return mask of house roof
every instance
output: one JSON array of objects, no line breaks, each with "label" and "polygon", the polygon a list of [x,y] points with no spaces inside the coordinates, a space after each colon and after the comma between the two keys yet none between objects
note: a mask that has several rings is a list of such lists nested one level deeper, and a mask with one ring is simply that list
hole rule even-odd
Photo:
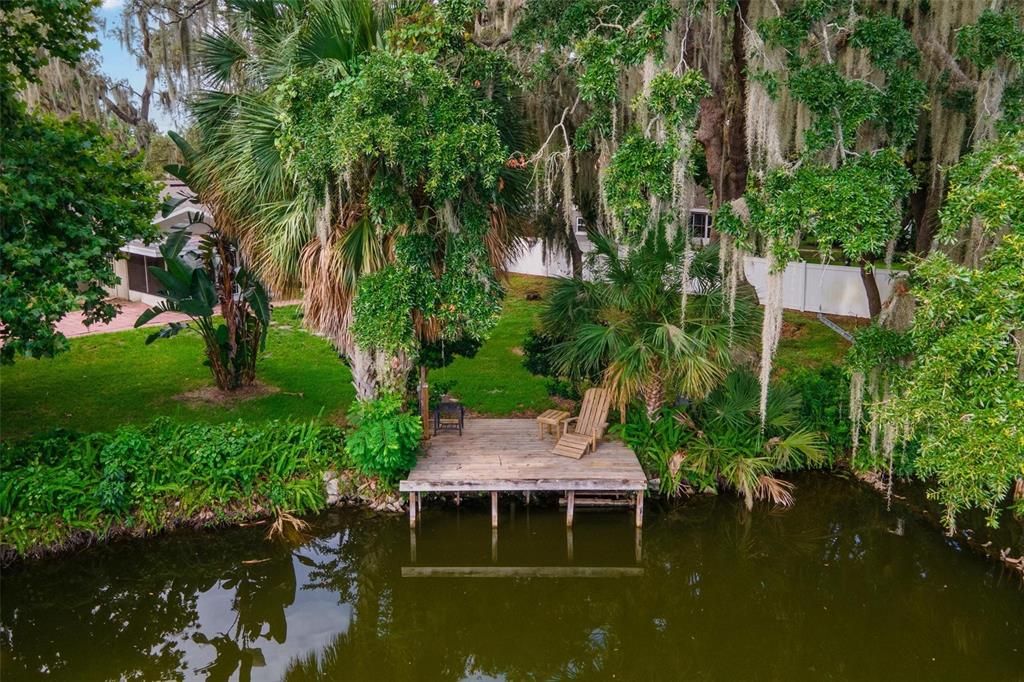
[{"label": "house roof", "polygon": [[176,227],[189,224],[191,216],[197,213],[202,213],[202,220],[208,223],[212,223],[212,215],[208,207],[195,201],[195,194],[185,183],[173,178],[165,178],[162,182],[164,186],[161,190],[160,195],[161,202],[169,200],[185,199],[174,208],[171,213],[165,216],[159,211],[152,221],[162,230],[170,230]]}]

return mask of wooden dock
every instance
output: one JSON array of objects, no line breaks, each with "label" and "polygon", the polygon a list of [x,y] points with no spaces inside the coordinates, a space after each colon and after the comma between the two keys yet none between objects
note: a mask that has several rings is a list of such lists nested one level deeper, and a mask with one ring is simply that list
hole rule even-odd
[{"label": "wooden dock", "polygon": [[597,449],[578,460],[553,454],[554,436],[540,437],[536,421],[531,419],[475,419],[468,419],[462,436],[452,432],[442,433],[425,443],[426,451],[407,478],[399,483],[399,490],[409,494],[410,526],[415,527],[423,493],[487,492],[491,494],[492,528],[497,526],[497,501],[499,492],[565,492],[567,525],[572,526],[577,493],[616,493],[630,495],[634,500],[636,526],[642,526],[643,496],[647,486],[646,477],[633,451],[620,442],[605,439]]}]

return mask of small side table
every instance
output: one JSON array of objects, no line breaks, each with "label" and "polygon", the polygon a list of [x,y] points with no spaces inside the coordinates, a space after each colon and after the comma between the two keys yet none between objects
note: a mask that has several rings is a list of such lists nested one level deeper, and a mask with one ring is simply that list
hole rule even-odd
[{"label": "small side table", "polygon": [[540,439],[543,440],[545,435],[545,431],[553,434],[557,438],[559,434],[561,422],[569,418],[570,413],[565,411],[551,409],[542,413],[537,418]]},{"label": "small side table", "polygon": [[442,430],[458,430],[460,437],[464,426],[464,408],[460,403],[453,401],[442,401],[439,406],[435,408],[433,416],[435,437]]}]

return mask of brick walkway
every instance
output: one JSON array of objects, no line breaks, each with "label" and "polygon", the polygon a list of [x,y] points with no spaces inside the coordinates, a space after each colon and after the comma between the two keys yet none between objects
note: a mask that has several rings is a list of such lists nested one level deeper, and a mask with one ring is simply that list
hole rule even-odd
[{"label": "brick walkway", "polygon": [[[68,314],[57,323],[56,329],[69,338],[93,334],[114,332],[132,329],[136,320],[149,306],[144,303],[115,299],[114,303],[120,306],[120,312],[108,324],[98,323],[88,327],[83,320],[83,312],[75,311]],[[180,313],[165,313],[144,326],[160,326],[173,321],[186,321],[190,318]]]},{"label": "brick walkway", "polygon": [[[110,322],[106,324],[99,323],[88,327],[83,320],[83,313],[76,311],[68,314],[57,323],[56,329],[69,338],[93,334],[116,332],[132,329],[137,318],[150,307],[144,303],[137,301],[133,302],[120,299],[116,299],[112,301],[120,306],[120,313]],[[143,326],[161,326],[170,322],[179,322],[188,321],[188,316],[180,313],[165,313]],[[274,307],[299,304],[299,300],[274,301]]]}]

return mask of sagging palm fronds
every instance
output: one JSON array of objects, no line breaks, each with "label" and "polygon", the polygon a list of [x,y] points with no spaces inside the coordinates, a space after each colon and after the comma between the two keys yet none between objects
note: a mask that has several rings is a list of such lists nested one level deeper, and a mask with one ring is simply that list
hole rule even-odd
[{"label": "sagging palm fronds", "polygon": [[[344,97],[372,57],[387,49],[385,34],[400,18],[433,9],[428,2],[381,3],[370,0],[292,0],[284,3],[265,0],[228,0],[236,15],[231,29],[205,39],[199,54],[211,87],[192,103],[202,160],[196,170],[213,197],[229,214],[240,246],[272,290],[279,294],[302,289],[307,327],[329,338],[350,361],[359,398],[373,397],[378,383],[397,366],[407,367],[407,358],[386,357],[370,348],[359,348],[351,333],[358,282],[395,261],[395,241],[413,232],[434,235],[442,253],[446,235],[459,232],[447,219],[458,210],[424,201],[423,187],[405,186],[423,179],[371,156],[340,162],[330,132]],[[487,203],[490,227],[482,239],[492,268],[500,274],[513,253],[519,228],[519,206],[525,203],[524,172],[510,167],[500,174],[497,191],[483,199],[476,194],[469,201]],[[382,188],[409,199],[417,213],[412,219],[373,202]],[[523,146],[516,116],[495,116],[506,147],[517,150]],[[516,106],[502,85],[480,89],[480,95],[505,112]],[[416,317],[417,341],[434,342],[440,329],[428,315]],[[291,139],[293,130],[304,130],[304,140]]]},{"label": "sagging palm fronds", "polygon": [[695,253],[691,265],[685,319],[682,315],[684,245],[680,239],[671,244],[660,230],[654,230],[642,244],[621,256],[619,246],[600,234],[590,234],[595,249],[589,258],[594,280],[560,279],[553,289],[541,321],[546,333],[568,339],[551,349],[552,362],[558,373],[574,377],[600,375],[618,405],[640,397],[651,419],[663,405],[681,395],[691,399],[702,398],[725,378],[731,364],[731,344],[747,345],[754,336],[754,307],[744,299],[738,300],[731,326],[723,302],[723,290],[716,249],[712,246]]},{"label": "sagging palm fronds", "polygon": [[822,463],[825,456],[825,444],[822,434],[804,429],[799,420],[800,397],[784,385],[772,385],[768,396],[765,425],[762,430],[759,413],[759,384],[757,378],[747,370],[736,370],[729,374],[724,383],[695,405],[690,412],[696,435],[687,443],[686,466],[702,475],[712,476],[742,496],[748,509],[752,507],[754,499],[764,499],[786,506],[792,503],[792,484],[774,476],[774,472],[796,469]]},{"label": "sagging palm fronds", "polygon": [[388,5],[367,0],[309,0],[275,4],[264,0],[228,0],[235,19],[232,29],[203,38],[198,57],[211,89],[201,92],[192,104],[199,140],[199,157],[194,174],[209,188],[209,197],[232,215],[240,244],[270,288],[279,294],[303,289],[307,308],[304,320],[310,327],[332,339],[342,351],[350,350],[347,328],[351,313],[352,284],[362,272],[378,269],[383,264],[382,248],[364,250],[358,259],[347,258],[355,254],[341,246],[348,228],[361,224],[344,183],[316,187],[304,182],[290,165],[280,142],[283,117],[287,114],[279,88],[298,69],[318,69],[341,78],[354,74],[361,57],[382,44],[384,34],[395,18]]}]

